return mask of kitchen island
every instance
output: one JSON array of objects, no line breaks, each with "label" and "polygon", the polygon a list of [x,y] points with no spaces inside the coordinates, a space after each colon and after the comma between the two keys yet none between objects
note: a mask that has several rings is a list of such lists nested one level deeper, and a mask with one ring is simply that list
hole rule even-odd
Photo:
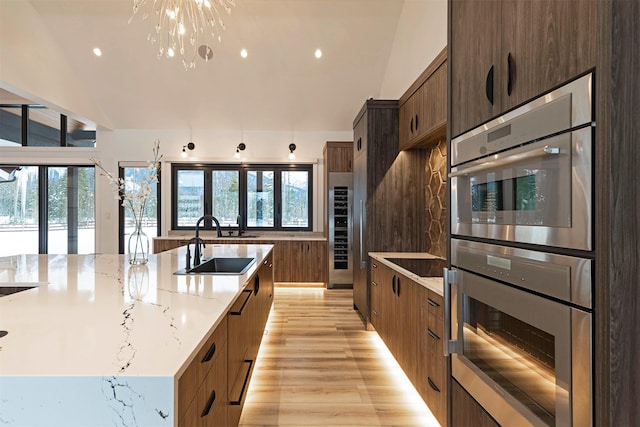
[{"label": "kitchen island", "polygon": [[204,257],[255,257],[256,261],[243,275],[173,275],[184,266],[187,251],[184,247],[150,256],[149,264],[131,267],[123,255],[22,255],[0,258],[0,275],[4,286],[25,287],[29,289],[0,298],[0,330],[7,332],[0,339],[0,423],[4,425],[29,426],[47,425],[82,426],[177,426],[180,416],[177,412],[179,381],[218,325],[226,321],[227,313],[248,285],[257,277],[264,260],[271,255],[273,245],[206,245]]}]

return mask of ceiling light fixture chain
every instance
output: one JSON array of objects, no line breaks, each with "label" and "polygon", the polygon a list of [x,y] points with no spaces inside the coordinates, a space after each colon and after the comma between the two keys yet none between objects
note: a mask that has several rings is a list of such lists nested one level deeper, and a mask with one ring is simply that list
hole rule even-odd
[{"label": "ceiling light fixture chain", "polygon": [[222,10],[230,15],[232,7],[235,7],[235,0],[133,0],[133,14],[129,20],[129,24],[137,14],[142,13],[142,20],[150,19],[152,26],[147,38],[152,44],[159,43],[157,58],[180,56],[186,71],[196,67],[196,56],[198,51],[206,63],[214,55],[209,45],[209,38],[221,42],[221,33],[225,28],[222,18]]}]

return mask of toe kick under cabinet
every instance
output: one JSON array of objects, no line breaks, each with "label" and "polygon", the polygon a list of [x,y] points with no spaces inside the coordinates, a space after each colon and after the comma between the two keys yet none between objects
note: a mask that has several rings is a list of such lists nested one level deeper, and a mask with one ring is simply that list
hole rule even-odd
[{"label": "toe kick under cabinet", "polygon": [[371,323],[442,427],[447,425],[447,359],[443,354],[443,299],[441,295],[426,288],[412,279],[375,259],[370,257],[371,280],[370,285],[370,312]]}]

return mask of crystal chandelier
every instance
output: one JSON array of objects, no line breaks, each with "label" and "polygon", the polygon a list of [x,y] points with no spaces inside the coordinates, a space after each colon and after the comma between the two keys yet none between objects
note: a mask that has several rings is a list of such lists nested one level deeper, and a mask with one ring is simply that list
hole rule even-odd
[{"label": "crystal chandelier", "polygon": [[225,29],[222,17],[221,8],[230,15],[231,7],[235,6],[235,0],[133,0],[133,14],[129,20],[129,24],[137,14],[142,13],[142,19],[151,21],[152,27],[147,37],[152,44],[158,43],[157,56],[169,58],[180,56],[185,69],[195,68],[196,53],[200,55],[206,62],[213,57],[213,52],[209,44],[210,40],[221,41],[221,31]]}]

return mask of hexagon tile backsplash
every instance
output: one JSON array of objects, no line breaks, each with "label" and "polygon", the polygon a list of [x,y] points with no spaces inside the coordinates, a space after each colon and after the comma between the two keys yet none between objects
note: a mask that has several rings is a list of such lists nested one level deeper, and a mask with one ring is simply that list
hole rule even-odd
[{"label": "hexagon tile backsplash", "polygon": [[426,251],[434,255],[446,258],[447,225],[446,227],[447,207],[446,189],[447,181],[447,145],[446,140],[442,140],[436,145],[431,148],[428,157],[428,161],[425,169],[426,177],[425,181],[426,213]]}]

